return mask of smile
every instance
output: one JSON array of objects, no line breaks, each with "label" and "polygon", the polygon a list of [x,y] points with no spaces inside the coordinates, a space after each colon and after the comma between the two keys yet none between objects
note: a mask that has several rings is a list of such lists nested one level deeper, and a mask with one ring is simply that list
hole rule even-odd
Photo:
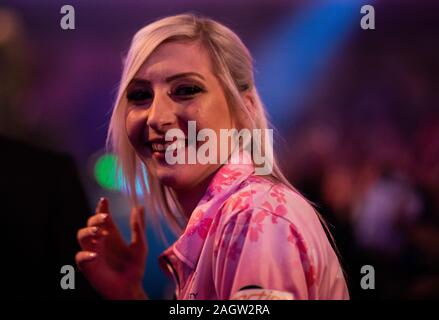
[{"label": "smile", "polygon": [[150,145],[153,152],[165,152],[166,148],[170,146],[169,145],[173,142],[166,142],[164,143],[151,143]]},{"label": "smile", "polygon": [[236,128],[232,129],[220,129],[218,134],[213,129],[203,128],[197,132],[196,125],[196,121],[188,121],[188,130],[187,137],[181,129],[176,128],[170,129],[166,132],[165,139],[152,139],[149,143],[153,158],[164,161],[169,165],[182,164],[222,164],[227,163],[231,153],[239,149],[246,150],[252,155],[252,160],[257,167],[255,169],[255,174],[265,175],[272,173],[273,163],[273,148],[272,150],[273,133],[273,129],[242,129],[238,131]]}]

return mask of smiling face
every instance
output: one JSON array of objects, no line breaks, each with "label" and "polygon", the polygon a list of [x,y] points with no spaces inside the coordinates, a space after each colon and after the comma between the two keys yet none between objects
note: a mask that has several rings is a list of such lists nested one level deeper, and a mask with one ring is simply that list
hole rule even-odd
[{"label": "smiling face", "polygon": [[[163,150],[165,146],[165,134],[170,129],[181,129],[185,134],[187,140],[188,126],[188,121],[196,121],[197,131],[206,128],[212,129],[218,138],[220,130],[234,128],[224,92],[218,80],[214,75],[211,61],[207,51],[199,42],[169,42],[161,45],[153,52],[140,68],[128,86],[126,92],[128,103],[126,114],[126,129],[130,141],[139,156],[148,166],[154,175],[165,185],[177,190],[193,188],[202,183],[214,172],[218,169],[219,164],[184,164],[171,165],[166,162]],[[189,146],[186,141],[185,154],[186,160]]]}]

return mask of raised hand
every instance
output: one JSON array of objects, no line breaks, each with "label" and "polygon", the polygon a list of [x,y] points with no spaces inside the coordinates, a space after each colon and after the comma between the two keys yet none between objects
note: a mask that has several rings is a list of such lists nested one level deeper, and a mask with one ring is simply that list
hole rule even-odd
[{"label": "raised hand", "polygon": [[91,284],[104,298],[111,299],[146,299],[147,297],[142,287],[142,281],[145,269],[148,247],[145,232],[144,211],[142,207],[132,208],[130,217],[131,237],[131,241],[128,245],[122,237],[111,216],[107,199],[101,197],[96,209],[96,214],[89,218],[86,227],[78,230],[77,237],[82,250],[76,254],[76,262],[79,268]]}]

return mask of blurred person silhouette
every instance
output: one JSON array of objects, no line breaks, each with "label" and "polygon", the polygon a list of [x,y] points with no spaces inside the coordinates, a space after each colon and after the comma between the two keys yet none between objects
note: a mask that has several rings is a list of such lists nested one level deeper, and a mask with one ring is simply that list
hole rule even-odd
[{"label": "blurred person silhouette", "polygon": [[380,272],[381,276],[385,277],[385,281],[381,282],[380,294],[384,297],[402,298],[415,271],[416,259],[410,243],[410,233],[420,219],[424,210],[422,197],[413,186],[409,178],[402,173],[398,173],[388,168],[384,168],[381,175],[357,203],[354,212],[354,233],[359,247],[371,265]]},{"label": "blurred person silhouette", "polygon": [[3,252],[4,259],[1,267],[2,285],[1,296],[7,299],[94,299],[99,297],[78,271],[74,276],[75,289],[62,289],[60,283],[65,274],[60,272],[63,265],[75,266],[74,254],[79,248],[76,241],[76,231],[88,218],[89,207],[74,163],[70,156],[46,150],[27,141],[36,136],[24,124],[21,106],[22,93],[27,87],[30,64],[28,60],[29,55],[25,33],[19,17],[12,10],[0,9],[0,141],[2,177],[0,181],[0,199]]},{"label": "blurred person silhouette", "polygon": [[432,110],[425,115],[421,125],[418,129],[414,141],[414,146],[412,154],[416,154],[416,163],[413,167],[414,174],[417,180],[417,186],[423,196],[423,201],[425,205],[424,212],[419,222],[410,229],[410,243],[417,253],[417,273],[411,283],[407,296],[408,298],[423,299],[439,298],[439,163],[437,160],[439,157],[439,112],[433,108]]}]

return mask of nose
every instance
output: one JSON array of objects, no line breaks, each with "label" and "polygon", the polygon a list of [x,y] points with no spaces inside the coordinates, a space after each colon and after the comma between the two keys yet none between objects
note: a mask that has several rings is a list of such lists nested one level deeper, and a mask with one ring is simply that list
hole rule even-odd
[{"label": "nose", "polygon": [[152,128],[157,131],[165,132],[167,127],[172,126],[176,121],[176,117],[171,99],[165,94],[156,94],[149,109],[149,111],[146,122],[147,126]]}]

